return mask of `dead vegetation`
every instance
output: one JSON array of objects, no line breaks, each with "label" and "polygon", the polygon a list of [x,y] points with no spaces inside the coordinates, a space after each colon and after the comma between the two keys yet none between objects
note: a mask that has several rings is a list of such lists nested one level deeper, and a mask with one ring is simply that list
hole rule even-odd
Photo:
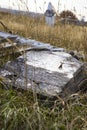
[{"label": "dead vegetation", "polygon": [[[13,34],[18,34],[22,36],[38,40],[39,41],[40,41],[53,44],[54,45],[59,47],[63,47],[70,50],[77,50],[75,51],[83,53],[84,57],[84,61],[85,60],[87,59],[87,47],[86,43],[87,39],[87,27],[85,26],[78,26],[71,24],[73,25],[65,25],[58,22],[58,19],[55,26],[53,27],[49,27],[45,24],[44,17],[33,19],[35,18],[19,15],[15,15],[9,14],[4,16],[6,17],[3,17],[3,14],[0,14],[0,20]],[[0,25],[0,29],[3,31],[6,29],[1,26],[3,25]],[[6,31],[10,32],[7,30],[6,30]]]}]

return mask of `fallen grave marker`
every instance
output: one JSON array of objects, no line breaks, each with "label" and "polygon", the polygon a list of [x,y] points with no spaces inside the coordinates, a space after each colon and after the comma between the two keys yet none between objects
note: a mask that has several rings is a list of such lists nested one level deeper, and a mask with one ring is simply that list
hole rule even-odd
[{"label": "fallen grave marker", "polygon": [[66,52],[63,48],[59,48],[52,46],[49,44],[44,44],[44,43],[29,39],[21,37],[16,35],[17,36],[8,33],[0,32],[0,37],[5,38],[7,38],[16,37],[14,38],[16,45],[20,46],[25,45],[27,46],[26,50],[28,51],[24,54],[23,54],[13,61],[9,61],[5,64],[3,68],[0,69],[0,75],[6,79],[4,83],[8,86],[14,86],[18,88],[27,89],[31,89],[36,92],[45,95],[50,96],[63,95],[63,96],[71,94],[75,92],[81,88],[78,87],[82,87],[78,85],[86,78],[86,77],[84,69],[84,63],[76,59]]}]

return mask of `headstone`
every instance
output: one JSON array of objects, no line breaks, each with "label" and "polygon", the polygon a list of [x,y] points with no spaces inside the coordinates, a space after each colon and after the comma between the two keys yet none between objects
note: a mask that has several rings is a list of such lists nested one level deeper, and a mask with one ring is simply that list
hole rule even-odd
[{"label": "headstone", "polygon": [[55,22],[55,12],[51,3],[52,2],[49,2],[48,7],[45,13],[45,15],[46,23],[51,26],[54,26]]}]

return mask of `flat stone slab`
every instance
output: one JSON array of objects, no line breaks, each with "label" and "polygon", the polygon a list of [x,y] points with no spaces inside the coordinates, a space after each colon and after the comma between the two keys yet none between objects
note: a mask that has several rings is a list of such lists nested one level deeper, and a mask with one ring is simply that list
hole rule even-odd
[{"label": "flat stone slab", "polygon": [[26,53],[25,57],[23,56],[18,57],[15,61],[10,61],[5,65],[4,70],[2,70],[0,71],[0,75],[1,75],[11,80],[7,80],[13,85],[11,86],[15,86],[19,88],[26,89],[32,89],[32,90],[45,95],[54,96],[61,93],[65,94],[69,94],[77,91],[78,89],[77,85],[84,79],[84,72],[83,63],[80,62],[74,58],[69,54],[64,52],[59,52],[41,51],[30,51]]},{"label": "flat stone slab", "polygon": [[[19,35],[15,35],[3,32],[0,32],[0,44],[2,44],[3,39],[5,42],[9,40],[13,43],[15,42],[15,45],[22,46],[26,45],[24,46],[28,45],[26,46],[30,49],[28,50],[42,50],[40,51],[44,50],[57,51],[65,51],[65,49],[63,48],[58,48],[47,43],[45,43],[38,41],[27,38],[21,37]],[[8,44],[7,48],[9,46]],[[10,45],[12,45],[11,43]]]},{"label": "flat stone slab", "polygon": [[[80,83],[85,77],[84,68],[84,64],[78,60],[76,59],[66,52],[65,52],[63,48],[59,48],[52,46],[49,44],[44,44],[44,43],[29,39],[26,39],[18,36],[14,36],[10,34],[5,34],[5,37],[3,32],[0,32],[0,37],[1,37],[6,38],[11,36],[14,37],[16,43],[21,45],[25,44],[29,45],[28,47],[28,51],[24,54],[13,61],[8,61],[3,68],[0,69],[0,76],[4,77],[5,79],[5,84],[9,86],[10,85],[11,87],[11,85],[18,88],[27,89],[32,89],[32,91],[45,95],[50,96],[56,96],[57,94],[61,95],[66,95],[71,94],[75,92],[80,88],[78,87]],[[30,45],[30,49],[29,47]]]}]

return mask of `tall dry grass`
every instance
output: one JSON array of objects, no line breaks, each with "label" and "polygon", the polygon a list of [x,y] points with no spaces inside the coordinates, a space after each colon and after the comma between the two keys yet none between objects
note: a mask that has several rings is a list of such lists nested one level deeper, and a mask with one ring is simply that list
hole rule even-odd
[{"label": "tall dry grass", "polygon": [[[50,27],[47,25],[46,25],[44,16],[43,16],[39,18],[32,18],[30,15],[29,17],[21,15],[14,15],[10,14],[4,15],[1,13],[0,14],[0,19],[9,29],[13,31],[14,34],[17,34],[26,37],[38,40],[44,42],[49,43],[56,46],[61,47],[63,47],[70,50],[74,50],[79,51],[85,54],[85,61],[87,57],[87,42],[86,44],[87,40],[87,27],[85,26],[70,25],[66,24],[65,25],[60,23],[57,21],[55,26],[54,27]],[[0,24],[0,28],[2,31],[4,30],[2,26]]]}]

